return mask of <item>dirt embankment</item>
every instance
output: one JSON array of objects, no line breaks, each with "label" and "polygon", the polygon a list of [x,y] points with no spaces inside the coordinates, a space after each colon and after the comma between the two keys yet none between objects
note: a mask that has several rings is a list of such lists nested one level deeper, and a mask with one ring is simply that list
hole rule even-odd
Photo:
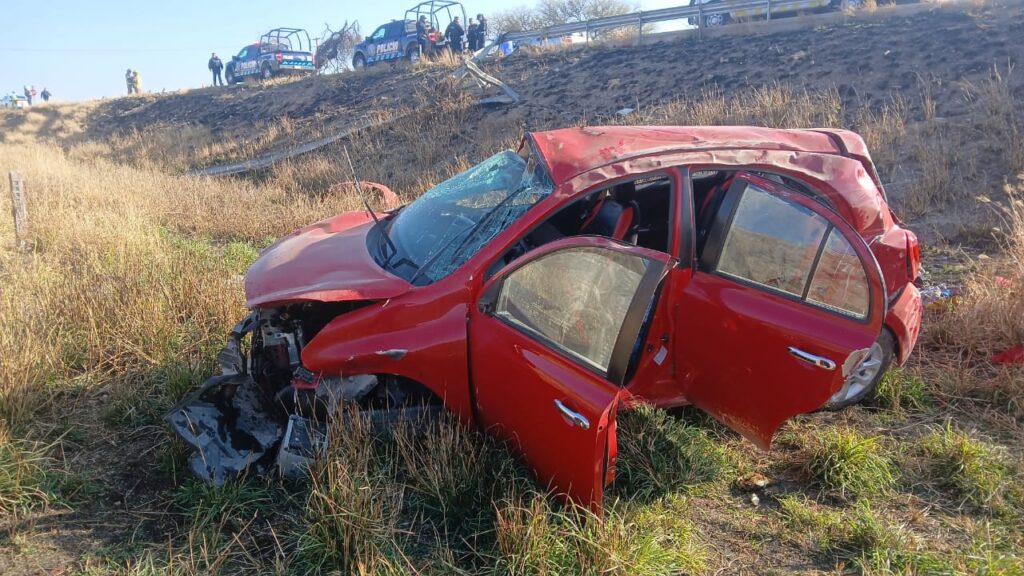
[{"label": "dirt embankment", "polygon": [[[799,89],[816,90],[835,88],[847,106],[881,105],[895,92],[916,95],[925,85],[938,105],[936,112],[941,117],[956,117],[964,112],[964,86],[984,81],[994,66],[1004,67],[1024,56],[1024,13],[1019,5],[970,10],[951,7],[906,14],[896,11],[886,18],[850,19],[812,28],[771,33],[769,22],[746,28],[747,32],[700,40],[695,37],[643,46],[555,52],[544,55],[516,54],[502,62],[497,73],[522,93],[525,102],[508,114],[521,114],[527,126],[577,122],[582,118],[599,119],[623,108],[641,108],[692,95],[706,87],[717,87],[727,95],[757,85],[780,83]],[[1013,77],[1017,94],[1024,93],[1024,75]]]},{"label": "dirt embankment", "polygon": [[[754,86],[777,83],[810,90],[834,88],[849,106],[880,105],[897,92],[915,95],[925,86],[937,104],[936,115],[950,119],[964,113],[964,86],[982,82],[996,65],[1004,68],[1024,55],[1024,10],[1019,4],[975,8],[951,7],[905,13],[895,9],[889,16],[852,17],[804,29],[773,32],[773,23],[762,23],[711,38],[671,39],[643,46],[601,47],[533,53],[521,52],[486,67],[524,95],[521,104],[486,114],[518,118],[528,130],[602,119],[622,108],[645,108],[692,95],[709,86],[722,90],[727,95]],[[369,72],[318,77],[266,86],[258,84],[116,99],[99,104],[88,118],[89,137],[177,124],[201,125],[219,134],[240,135],[285,117],[301,125],[312,121],[326,126],[351,116],[418,105],[417,92],[427,100],[448,69],[410,69],[382,66]],[[1024,76],[1016,73],[1011,79],[1018,94],[1024,89]]]}]

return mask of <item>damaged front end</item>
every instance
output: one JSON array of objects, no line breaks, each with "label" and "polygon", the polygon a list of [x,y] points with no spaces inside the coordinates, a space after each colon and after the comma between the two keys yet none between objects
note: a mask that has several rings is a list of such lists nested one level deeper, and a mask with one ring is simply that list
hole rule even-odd
[{"label": "damaged front end", "polygon": [[312,458],[327,448],[327,425],[342,403],[351,402],[383,421],[381,415],[417,400],[414,388],[394,377],[365,374],[348,376],[315,374],[301,364],[301,350],[334,317],[362,306],[368,302],[306,303],[271,309],[256,309],[232,329],[227,345],[218,356],[221,373],[206,380],[199,389],[172,408],[164,417],[176,434],[195,451],[190,459],[190,469],[201,479],[217,484],[248,474],[262,475],[276,468],[284,475],[302,474]]}]

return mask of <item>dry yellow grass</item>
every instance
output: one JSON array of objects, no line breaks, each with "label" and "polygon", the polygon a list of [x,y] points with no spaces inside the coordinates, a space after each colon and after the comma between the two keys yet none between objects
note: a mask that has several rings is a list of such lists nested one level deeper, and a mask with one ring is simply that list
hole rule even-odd
[{"label": "dry yellow grass", "polygon": [[[36,247],[30,254],[14,253],[10,218],[0,219],[0,449],[14,455],[14,480],[0,484],[0,497],[45,505],[50,494],[35,470],[61,464],[37,459],[31,439],[59,424],[34,421],[33,415],[63,413],[70,421],[109,415],[68,407],[74,395],[103,396],[115,433],[138,432],[207,373],[226,330],[244,312],[239,276],[262,244],[297,227],[360,205],[341,183],[352,178],[333,148],[276,166],[258,179],[189,177],[171,171],[199,157],[258,151],[294,134],[288,120],[280,122],[249,148],[235,142],[218,149],[200,129],[173,143],[169,126],[147,143],[143,134],[118,143],[77,142],[65,149],[29,136],[14,145],[0,143],[0,174],[14,168],[26,176]],[[275,482],[235,484],[222,489],[203,489],[187,482],[154,496],[162,510],[167,499],[191,504],[167,542],[151,542],[144,553],[119,552],[113,563],[83,559],[83,573],[300,572],[323,566],[388,570],[425,566],[436,572],[561,574],[580,572],[634,574],[730,569],[735,561],[708,545],[721,530],[762,542],[795,538],[774,521],[770,507],[733,506],[725,467],[706,464],[727,452],[746,467],[784,476],[798,456],[783,441],[775,455],[754,457],[736,436],[664,418],[645,432],[682,455],[672,461],[699,462],[673,474],[707,472],[696,485],[711,494],[694,507],[685,492],[641,497],[619,485],[604,522],[562,507],[541,493],[505,453],[463,429],[448,425],[427,434],[374,441],[358,430],[334,443],[332,457],[320,463],[298,498]],[[1024,339],[1024,211],[1017,200],[1022,181],[1004,168],[1014,161],[1010,154],[990,170],[1008,178],[1009,203],[993,198],[1003,248],[994,265],[967,279],[961,303],[940,316],[931,315],[913,370],[928,374],[927,394],[936,396],[944,415],[985,420],[1002,443],[1020,433],[1019,372],[993,370],[986,356]],[[453,92],[442,106],[414,122],[386,123],[359,134],[349,143],[361,178],[385,182],[408,199],[497,149],[516,145],[516,125],[473,125],[471,98]],[[751,123],[775,126],[841,125],[850,120],[836,92],[809,93],[772,85],[735,98],[710,90],[695,98],[644,111],[628,121],[667,124]],[[931,489],[931,477],[913,477],[914,491],[898,483],[890,495],[865,495],[887,509],[871,515],[895,519],[945,565],[978,572],[976,560],[953,559],[958,546],[976,545],[991,556],[1018,566],[1019,533],[996,536],[1019,519],[962,516],[929,499],[943,525],[907,519],[906,504]],[[895,97],[885,108],[850,114],[885,169],[895,171],[915,150],[938,166],[953,167],[937,141],[910,124],[904,100]],[[895,450],[908,450],[905,432],[935,421],[930,413],[893,432],[884,415],[853,411],[840,422],[862,434],[883,435]],[[994,119],[1010,117],[997,86],[977,90],[976,106]],[[896,544],[873,543],[866,551],[905,562],[903,571],[928,572]],[[831,562],[867,563],[860,555],[842,555],[811,550],[800,561],[825,570]],[[830,416],[816,415],[816,425],[788,430],[830,429]],[[931,209],[950,199],[935,193],[920,200]],[[956,380],[931,377],[943,371],[965,374]],[[7,194],[0,194],[0,215],[9,211]],[[798,478],[783,489],[801,494]],[[703,442],[679,442],[697,434]]]}]

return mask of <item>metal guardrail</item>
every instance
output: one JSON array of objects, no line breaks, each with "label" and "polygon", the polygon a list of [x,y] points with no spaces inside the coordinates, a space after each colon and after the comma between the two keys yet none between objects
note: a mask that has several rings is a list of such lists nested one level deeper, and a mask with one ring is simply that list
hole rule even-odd
[{"label": "metal guardrail", "polygon": [[507,32],[497,39],[495,43],[528,39],[551,38],[580,33],[586,33],[589,40],[590,32],[632,26],[637,26],[642,36],[644,25],[687,18],[696,18],[698,30],[705,28],[705,15],[731,13],[739,11],[764,9],[767,19],[772,19],[773,7],[792,6],[795,0],[726,0],[708,5],[699,3],[694,6],[686,6],[638,12],[552,26],[530,31]]}]

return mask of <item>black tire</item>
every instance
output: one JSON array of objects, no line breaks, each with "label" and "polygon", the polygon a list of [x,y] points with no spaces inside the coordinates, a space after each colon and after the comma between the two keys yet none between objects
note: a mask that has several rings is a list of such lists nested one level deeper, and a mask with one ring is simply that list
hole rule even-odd
[{"label": "black tire", "polygon": [[264,63],[261,67],[261,78],[264,80],[270,80],[274,75],[273,70],[269,63]]},{"label": "black tire", "polygon": [[361,70],[366,68],[366,60],[363,54],[358,53],[353,57],[352,64],[354,70]]},{"label": "black tire", "polygon": [[419,45],[415,43],[408,45],[406,52],[406,61],[411,64],[417,63],[421,58],[423,56],[420,52]]},{"label": "black tire", "polygon": [[[851,395],[837,399],[863,370],[858,366],[848,378],[847,382],[821,409],[832,411],[839,410],[861,402],[865,399],[874,394],[875,390],[894,360],[896,348],[896,340],[892,332],[885,327],[875,343],[879,347],[880,353],[879,357],[880,363],[877,371],[866,385],[861,382],[859,389]],[[867,362],[875,354],[874,347],[872,353],[861,362]]]},{"label": "black tire", "polygon": [[228,66],[225,71],[225,79],[228,85],[234,85],[239,82],[234,73],[234,66]]}]

